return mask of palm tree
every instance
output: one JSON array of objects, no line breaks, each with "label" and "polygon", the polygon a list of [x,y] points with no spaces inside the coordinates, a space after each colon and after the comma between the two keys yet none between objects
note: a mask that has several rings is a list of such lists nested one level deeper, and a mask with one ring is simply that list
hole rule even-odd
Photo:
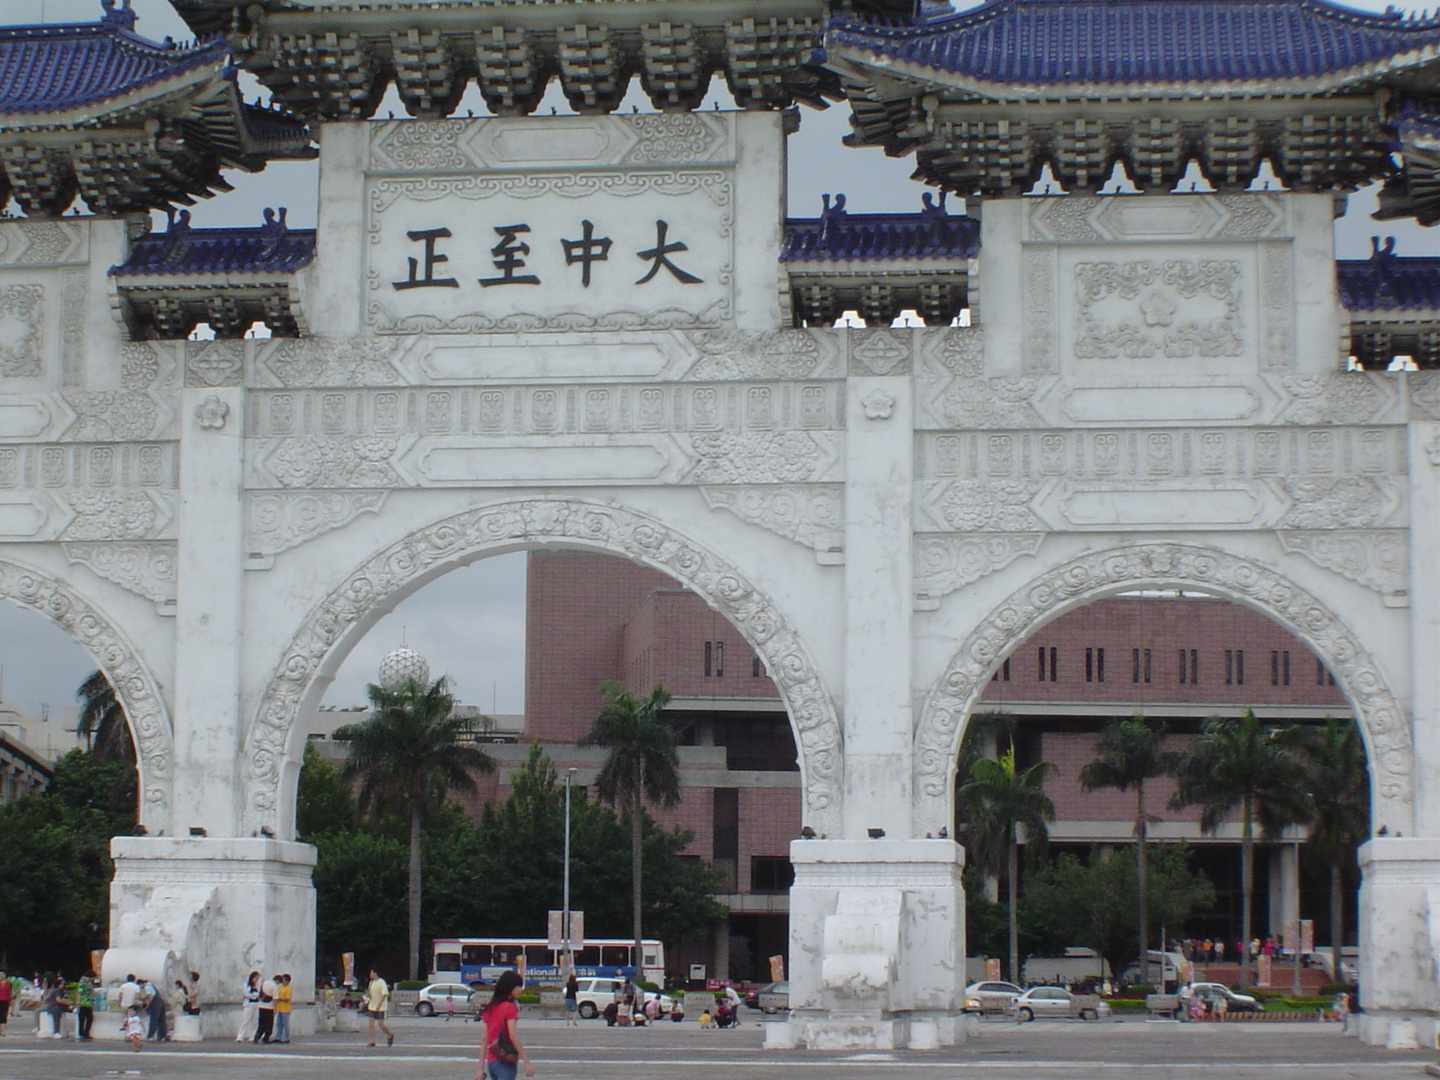
[{"label": "palm tree", "polygon": [[1295,725],[1282,733],[1288,744],[1298,749],[1310,800],[1308,847],[1330,868],[1330,916],[1333,981],[1341,981],[1340,955],[1343,942],[1343,902],[1342,879],[1344,865],[1354,865],[1356,848],[1369,836],[1369,789],[1364,746],[1354,721],[1328,718],[1321,727]]},{"label": "palm tree", "polygon": [[642,885],[642,809],[645,802],[670,807],[680,802],[680,781],[676,731],[660,717],[672,695],[658,684],[646,698],[638,697],[618,682],[606,682],[600,688],[605,704],[588,733],[580,741],[580,745],[605,747],[608,752],[595,781],[599,796],[629,814],[631,828],[632,904],[636,982],[643,978]]},{"label": "palm tree", "polygon": [[135,761],[135,752],[126,714],[108,677],[101,670],[95,670],[83,681],[75,694],[81,703],[76,731],[85,737],[89,748],[98,759]]},{"label": "palm tree", "polygon": [[1032,849],[1043,845],[1048,838],[1047,823],[1055,819],[1055,807],[1043,789],[1044,778],[1055,766],[1043,761],[1023,770],[1017,769],[1014,745],[1012,741],[996,758],[979,758],[970,765],[969,777],[956,791],[957,804],[968,839],[976,851],[978,861],[996,867],[1001,857],[1005,859],[1009,913],[1009,976],[1012,981],[1019,980],[1018,906],[1019,834],[1022,828]]},{"label": "palm tree", "polygon": [[350,744],[350,757],[343,772],[347,779],[361,781],[356,801],[361,812],[378,812],[393,807],[409,815],[408,913],[409,917],[409,979],[417,978],[422,894],[421,859],[421,827],[425,819],[442,805],[451,791],[475,790],[474,774],[493,771],[494,759],[466,739],[467,722],[453,714],[454,701],[448,690],[448,679],[443,676],[430,685],[411,679],[391,688],[372,684],[367,688],[373,714],[364,722],[339,728],[333,737]]},{"label": "palm tree", "polygon": [[1163,750],[1166,734],[1163,722],[1156,723],[1137,716],[1132,718],[1114,720],[1104,729],[1097,743],[1097,758],[1083,767],[1080,773],[1081,784],[1087,790],[1112,788],[1124,791],[1134,788],[1136,797],[1135,833],[1137,844],[1138,927],[1142,982],[1148,982],[1148,917],[1147,872],[1148,818],[1146,806],[1146,782],[1173,773],[1178,766],[1178,756]]},{"label": "palm tree", "polygon": [[1254,832],[1257,822],[1267,839],[1305,816],[1308,802],[1301,765],[1275,730],[1265,727],[1249,709],[1239,719],[1215,716],[1205,720],[1199,737],[1183,757],[1178,773],[1179,785],[1169,805],[1176,810],[1197,804],[1202,806],[1201,829],[1212,834],[1238,806],[1241,812],[1242,893],[1241,987],[1251,986],[1251,945],[1254,863]]}]

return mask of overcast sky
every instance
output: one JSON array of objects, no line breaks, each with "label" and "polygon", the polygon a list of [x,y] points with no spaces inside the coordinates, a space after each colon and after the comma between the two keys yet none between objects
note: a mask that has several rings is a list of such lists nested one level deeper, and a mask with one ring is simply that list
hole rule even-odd
[{"label": "overcast sky", "polygon": [[[403,602],[348,657],[324,702],[342,707],[364,701],[364,685],[373,679],[381,656],[405,641],[430,660],[433,674],[451,674],[460,700],[503,713],[523,712],[524,626],[524,555],[513,555],[483,561],[446,576]],[[844,149],[839,142],[848,130],[846,109],[835,107],[822,112],[804,108],[800,132],[790,139],[789,213],[812,217],[819,212],[821,193],[844,190],[852,213],[919,210],[922,187],[909,179],[910,159],[890,159],[877,149]],[[0,697],[37,713],[46,702],[56,711],[74,703],[74,689],[93,666],[89,658],[49,621],[0,602]],[[228,173],[235,192],[199,204],[192,210],[195,227],[260,224],[263,207],[286,204],[293,227],[315,226],[315,163],[278,163],[259,174]],[[1376,199],[1373,189],[1351,197],[1348,215],[1337,224],[1337,253],[1344,258],[1364,257],[1373,234],[1398,234],[1400,254],[1440,254],[1440,230],[1369,220]],[[92,22],[101,14],[99,0],[0,0],[0,18],[7,22]],[[139,32],[153,39],[190,37],[188,29],[164,0],[134,0]],[[539,111],[571,112],[557,84],[553,84]],[[652,111],[636,80],[621,110]],[[486,106],[473,86],[459,107],[484,116]],[[405,114],[392,88],[376,115]],[[719,79],[704,107],[732,104]],[[1351,6],[1383,11],[1387,0],[1362,0]],[[258,84],[246,77],[247,97],[260,92]],[[843,182],[837,183],[837,154],[843,154]],[[1403,10],[1419,10],[1418,5],[1399,4]]]}]

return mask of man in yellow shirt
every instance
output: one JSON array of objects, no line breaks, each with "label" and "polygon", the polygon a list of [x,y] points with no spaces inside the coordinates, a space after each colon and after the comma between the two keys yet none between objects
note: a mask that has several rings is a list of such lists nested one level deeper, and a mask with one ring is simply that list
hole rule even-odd
[{"label": "man in yellow shirt", "polygon": [[369,1046],[376,1046],[375,1033],[377,1024],[387,1037],[387,1046],[393,1045],[394,1036],[385,1022],[389,993],[388,985],[373,968],[370,972],[370,980],[363,1003],[368,1012]]},{"label": "man in yellow shirt", "polygon": [[287,973],[281,976],[278,982],[275,1004],[275,1041],[286,1044],[290,1043],[290,1022],[292,1009],[293,993],[291,975]]}]

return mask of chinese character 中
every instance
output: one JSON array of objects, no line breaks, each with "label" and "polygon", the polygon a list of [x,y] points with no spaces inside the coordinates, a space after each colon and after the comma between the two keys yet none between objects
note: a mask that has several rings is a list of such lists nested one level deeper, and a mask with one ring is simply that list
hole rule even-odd
[{"label": "chinese character \u4e2d", "polygon": [[565,255],[567,266],[579,262],[582,266],[582,285],[587,288],[591,283],[591,271],[592,263],[607,260],[612,241],[607,237],[595,238],[593,234],[594,228],[592,221],[582,220],[582,240],[561,240]]},{"label": "chinese character \u4e2d", "polygon": [[500,276],[478,280],[483,287],[510,284],[540,285],[540,278],[532,274],[517,274],[516,271],[525,267],[525,258],[531,251],[529,245],[517,239],[520,233],[531,231],[527,223],[493,227],[501,239],[490,251],[494,257],[493,264],[500,272]]},{"label": "chinese character \u4e2d", "polygon": [[409,270],[409,280],[391,283],[397,291],[423,287],[458,287],[458,281],[453,278],[435,278],[434,272],[436,265],[448,261],[448,257],[435,251],[436,240],[440,238],[448,238],[452,235],[449,228],[441,228],[417,231],[408,231],[406,235],[411,241],[424,241],[423,262],[424,277],[416,277],[420,265],[415,257],[408,258]]},{"label": "chinese character \u4e2d", "polygon": [[688,251],[687,245],[681,242],[665,243],[669,224],[663,220],[656,220],[657,238],[655,247],[638,253],[636,257],[653,262],[649,272],[635,284],[644,284],[654,279],[662,267],[670,271],[677,280],[684,284],[702,283],[702,279],[683,270],[669,260],[668,255],[672,253]]}]

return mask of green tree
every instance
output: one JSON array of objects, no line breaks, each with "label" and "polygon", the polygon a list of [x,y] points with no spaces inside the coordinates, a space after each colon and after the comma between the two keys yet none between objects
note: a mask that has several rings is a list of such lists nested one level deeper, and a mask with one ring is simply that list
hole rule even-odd
[{"label": "green tree", "polygon": [[342,774],[348,779],[359,779],[358,804],[361,811],[376,813],[394,807],[407,815],[409,827],[409,861],[407,879],[409,938],[408,978],[417,978],[422,904],[421,833],[424,821],[444,803],[451,791],[475,790],[474,774],[494,770],[493,758],[465,739],[467,723],[453,714],[453,698],[448,691],[448,679],[442,677],[427,685],[411,679],[391,689],[373,684],[367,688],[373,714],[367,721],[338,729],[334,737],[350,744],[351,756]]},{"label": "green tree", "polygon": [[996,758],[980,758],[972,763],[968,778],[957,788],[957,806],[971,847],[981,864],[994,868],[1003,858],[1006,874],[1009,911],[1009,978],[1017,980],[1019,972],[1018,889],[1020,835],[1023,830],[1031,852],[1043,846],[1048,838],[1047,823],[1055,819],[1055,807],[1043,789],[1044,777],[1055,767],[1043,761],[1024,769],[1017,768],[1013,743]]},{"label": "green tree", "polygon": [[117,759],[134,762],[135,752],[127,717],[112,684],[102,671],[96,670],[86,677],[75,694],[81,705],[77,721],[78,732],[86,738],[87,745],[100,760]]},{"label": "green tree", "polygon": [[1146,802],[1146,784],[1150,780],[1173,773],[1178,765],[1178,756],[1164,751],[1165,725],[1137,717],[1113,720],[1102,732],[1096,746],[1097,757],[1081,769],[1080,780],[1086,790],[1109,788],[1135,791],[1135,825],[1138,895],[1137,912],[1141,981],[1148,983],[1149,911],[1147,895],[1148,816]]},{"label": "green tree", "polygon": [[314,843],[322,836],[343,834],[353,831],[356,823],[357,809],[352,786],[344,777],[342,768],[324,759],[312,743],[306,743],[297,787],[296,822],[297,839]]},{"label": "green tree", "polygon": [[676,731],[660,716],[672,695],[658,684],[646,698],[638,697],[619,683],[607,682],[600,687],[605,704],[588,733],[579,741],[582,746],[602,746],[608,751],[595,783],[601,797],[617,807],[625,806],[631,832],[632,912],[635,966],[642,968],[643,919],[642,860],[643,812],[645,802],[670,807],[681,801]]},{"label": "green tree", "polygon": [[1296,725],[1282,732],[1283,739],[1298,753],[1309,798],[1309,849],[1330,869],[1329,899],[1333,980],[1340,981],[1340,957],[1343,944],[1343,870],[1355,864],[1357,848],[1369,836],[1369,785],[1364,746],[1355,721],[1327,718],[1322,726]]},{"label": "green tree", "polygon": [[1239,808],[1241,819],[1242,895],[1241,987],[1252,986],[1252,961],[1251,950],[1254,872],[1254,840],[1257,823],[1266,838],[1275,836],[1287,825],[1303,819],[1309,807],[1303,771],[1298,760],[1275,730],[1262,724],[1249,709],[1239,718],[1213,716],[1204,722],[1200,736],[1183,756],[1177,774],[1179,782],[1170,807],[1177,810],[1196,804],[1202,807],[1201,828],[1212,835],[1232,812]]}]

